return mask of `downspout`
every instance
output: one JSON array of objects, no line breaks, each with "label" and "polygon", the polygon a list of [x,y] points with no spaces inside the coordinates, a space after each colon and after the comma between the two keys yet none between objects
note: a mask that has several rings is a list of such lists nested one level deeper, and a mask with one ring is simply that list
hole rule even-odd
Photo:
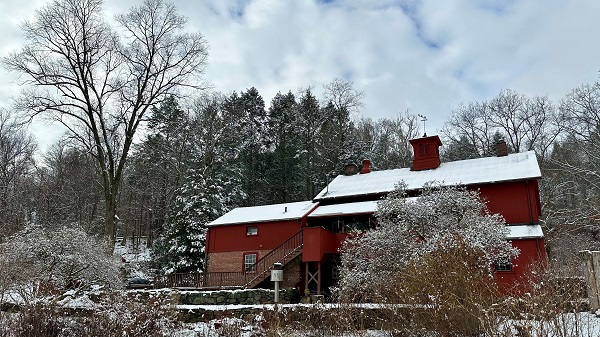
[{"label": "downspout", "polygon": [[530,220],[529,223],[532,224],[533,224],[533,220],[532,209],[529,184],[529,179],[525,181],[526,185],[526,191],[528,204],[529,220]]}]

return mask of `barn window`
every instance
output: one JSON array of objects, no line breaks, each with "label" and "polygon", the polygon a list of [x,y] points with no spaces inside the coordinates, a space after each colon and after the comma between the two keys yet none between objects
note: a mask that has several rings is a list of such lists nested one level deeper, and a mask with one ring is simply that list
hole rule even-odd
[{"label": "barn window", "polygon": [[256,235],[258,234],[258,230],[257,226],[249,226],[247,227],[246,228],[246,235],[250,236],[252,235]]},{"label": "barn window", "polygon": [[494,262],[494,270],[497,272],[508,272],[512,271],[512,263],[507,259],[501,259],[503,260],[498,260]]},{"label": "barn window", "polygon": [[249,254],[244,254],[244,271],[247,272],[254,272],[256,271],[256,267],[257,255],[256,253],[247,253]]}]

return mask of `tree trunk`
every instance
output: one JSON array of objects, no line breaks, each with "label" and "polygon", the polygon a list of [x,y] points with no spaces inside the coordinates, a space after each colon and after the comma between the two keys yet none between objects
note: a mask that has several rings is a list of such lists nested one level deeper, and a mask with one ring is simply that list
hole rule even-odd
[{"label": "tree trunk", "polygon": [[104,235],[106,242],[106,252],[110,255],[112,255],[114,251],[114,247],[116,239],[116,222],[115,224],[116,216],[116,197],[111,197],[106,200],[105,220],[104,225]]}]

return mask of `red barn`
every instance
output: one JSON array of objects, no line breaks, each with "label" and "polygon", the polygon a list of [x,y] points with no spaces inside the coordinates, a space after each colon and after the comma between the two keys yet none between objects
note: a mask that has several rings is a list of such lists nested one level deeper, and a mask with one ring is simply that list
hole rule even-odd
[{"label": "red barn", "polygon": [[267,277],[274,262],[284,263],[285,286],[297,286],[302,289],[311,289],[319,293],[336,281],[339,261],[338,249],[350,230],[371,228],[376,220],[373,216],[379,199],[394,189],[397,182],[404,181],[411,194],[417,195],[424,184],[435,181],[444,185],[463,185],[470,189],[476,189],[488,203],[490,211],[503,215],[510,227],[508,239],[521,251],[520,255],[508,264],[495,264],[497,279],[506,292],[528,273],[531,266],[545,262],[546,258],[542,231],[539,225],[540,203],[538,184],[541,174],[534,151],[507,155],[504,148],[500,147],[499,156],[441,163],[439,155],[440,139],[436,136],[411,140],[414,152],[413,168],[378,171],[371,171],[370,162],[365,160],[361,169],[350,165],[311,201],[235,209],[210,224],[207,242],[208,269],[206,285],[215,286],[270,287]]}]

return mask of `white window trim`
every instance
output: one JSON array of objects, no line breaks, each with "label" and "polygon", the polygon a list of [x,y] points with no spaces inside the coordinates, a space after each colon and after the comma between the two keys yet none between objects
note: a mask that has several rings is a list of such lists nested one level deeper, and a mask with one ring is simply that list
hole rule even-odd
[{"label": "white window trim", "polygon": [[[249,254],[244,254],[244,272],[254,272],[256,271],[256,267],[255,265],[258,259],[258,254],[256,253],[247,253]],[[252,256],[253,260],[253,261],[248,259]]]}]

